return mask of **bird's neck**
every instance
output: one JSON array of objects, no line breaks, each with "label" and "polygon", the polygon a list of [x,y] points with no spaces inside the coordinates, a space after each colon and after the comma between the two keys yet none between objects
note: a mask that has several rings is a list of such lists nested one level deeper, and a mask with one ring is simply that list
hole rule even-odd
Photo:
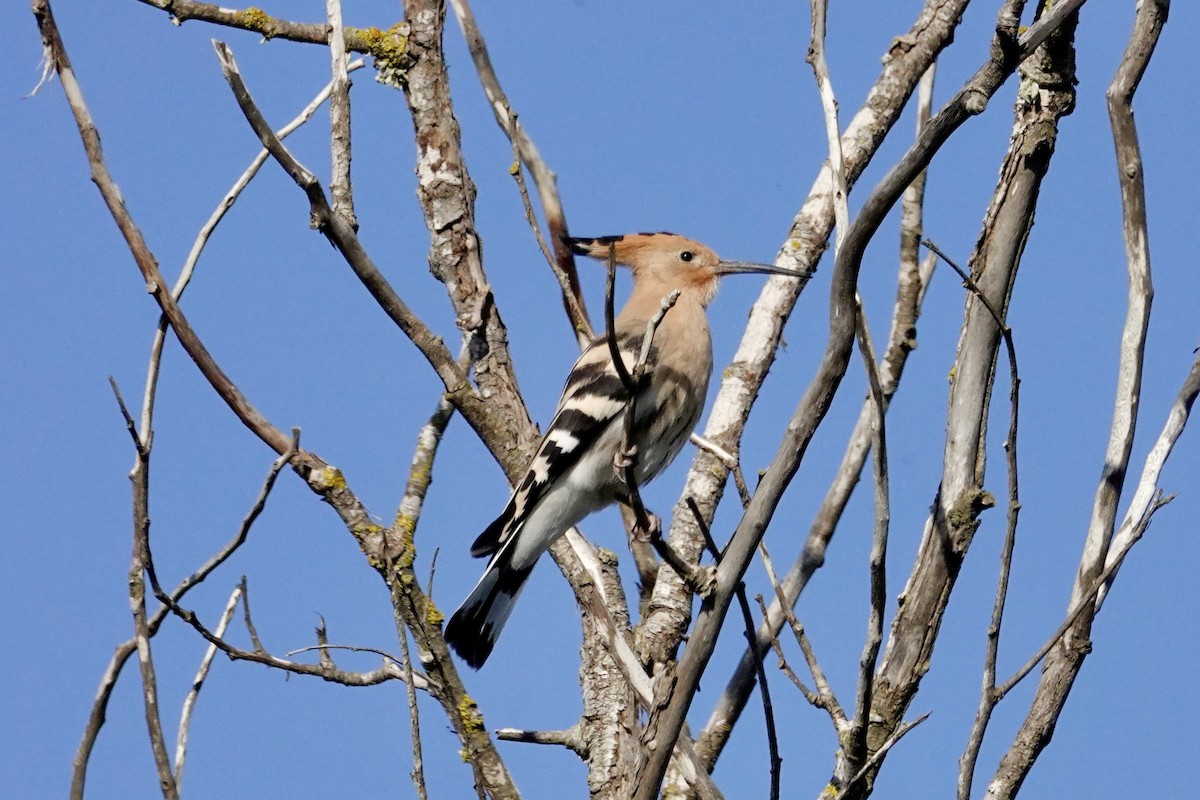
[{"label": "bird's neck", "polygon": [[691,284],[683,286],[650,278],[639,281],[618,317],[619,321],[631,324],[637,322],[646,323],[659,311],[667,297],[678,288],[681,294],[666,319],[689,317],[698,314],[701,318],[705,317],[705,309],[715,292],[715,280],[711,287]]}]

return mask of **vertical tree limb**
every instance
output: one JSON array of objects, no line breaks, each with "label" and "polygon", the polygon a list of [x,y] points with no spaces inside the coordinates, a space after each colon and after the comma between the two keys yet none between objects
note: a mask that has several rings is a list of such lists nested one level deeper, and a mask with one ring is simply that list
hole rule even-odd
[{"label": "vertical tree limb", "polygon": [[341,0],[326,0],[326,8],[329,25],[328,43],[331,57],[332,87],[330,102],[332,175],[330,184],[333,212],[342,218],[352,229],[357,230],[358,223],[354,210],[351,180],[351,123],[349,89],[351,84],[348,76],[344,28],[342,22]]}]

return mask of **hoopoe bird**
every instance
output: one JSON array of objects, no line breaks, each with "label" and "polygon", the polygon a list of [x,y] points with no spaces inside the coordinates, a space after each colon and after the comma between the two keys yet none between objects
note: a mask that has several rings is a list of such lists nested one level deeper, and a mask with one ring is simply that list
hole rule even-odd
[{"label": "hoopoe bird", "polygon": [[639,486],[653,479],[677,456],[701,417],[712,369],[711,337],[706,311],[722,275],[737,273],[774,273],[804,278],[803,274],[769,265],[721,260],[709,247],[683,237],[665,233],[566,239],[574,253],[604,260],[614,248],[616,262],[632,269],[634,290],[614,322],[617,350],[629,374],[640,357],[648,325],[672,291],[680,294],[653,334],[643,381],[636,391],[632,441],[625,442],[624,412],[630,396],[614,365],[607,334],[597,337],[583,352],[571,370],[553,418],[531,462],[504,509],[472,545],[471,556],[491,558],[477,585],[445,626],[445,639],[473,669],[483,666],[538,558],[564,533],[594,511],[628,499],[623,467],[633,458],[635,480]]}]

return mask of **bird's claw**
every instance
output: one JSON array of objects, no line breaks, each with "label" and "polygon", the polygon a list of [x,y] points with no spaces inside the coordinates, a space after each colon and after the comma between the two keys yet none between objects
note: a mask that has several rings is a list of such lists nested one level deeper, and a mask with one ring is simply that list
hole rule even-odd
[{"label": "bird's claw", "polygon": [[628,468],[635,465],[638,451],[637,446],[632,444],[623,449],[618,449],[614,456],[613,463],[615,472],[620,475]]},{"label": "bird's claw", "polygon": [[648,513],[647,525],[643,526],[640,522],[634,524],[632,533],[635,540],[641,542],[648,542],[653,541],[661,537],[662,533],[662,525],[661,520],[656,514]]}]

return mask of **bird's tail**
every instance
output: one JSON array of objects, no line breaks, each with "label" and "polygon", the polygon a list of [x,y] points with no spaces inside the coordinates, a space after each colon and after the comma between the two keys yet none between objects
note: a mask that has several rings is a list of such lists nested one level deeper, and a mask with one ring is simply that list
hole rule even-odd
[{"label": "bird's tail", "polygon": [[511,565],[510,550],[504,549],[494,558],[471,593],[449,620],[444,631],[444,638],[466,663],[478,670],[488,658],[500,633],[514,606],[518,596],[533,568],[533,563],[520,569]]}]

